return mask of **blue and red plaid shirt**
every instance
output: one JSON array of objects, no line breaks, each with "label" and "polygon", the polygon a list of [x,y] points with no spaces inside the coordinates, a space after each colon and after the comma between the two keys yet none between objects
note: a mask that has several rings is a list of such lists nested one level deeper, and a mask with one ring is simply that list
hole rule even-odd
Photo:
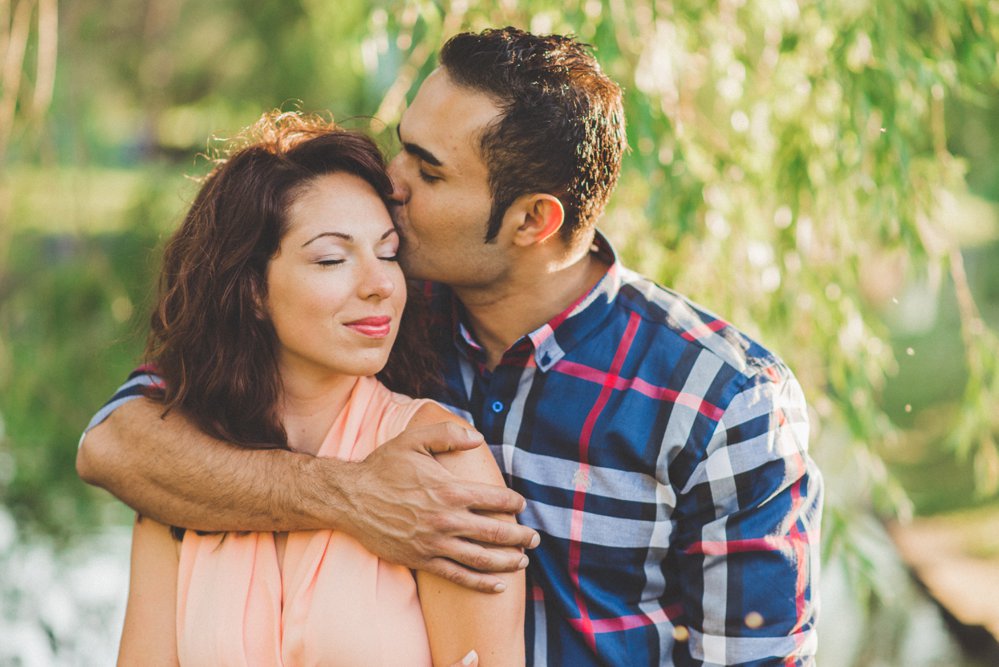
[{"label": "blue and red plaid shirt", "polygon": [[759,344],[684,298],[620,266],[607,240],[598,235],[594,250],[610,267],[603,279],[577,303],[513,345],[491,373],[486,369],[484,352],[453,306],[455,352],[446,359],[447,390],[438,398],[477,426],[491,447],[509,486],[528,499],[520,521],[541,533],[541,545],[530,553],[526,636],[528,665],[811,665],[815,651],[822,481],[807,452],[808,424],[803,392],[787,366]]},{"label": "blue and red plaid shirt", "polygon": [[[484,352],[458,317],[453,321],[455,346],[445,359],[447,388],[438,398],[478,427],[488,441],[509,485],[528,500],[519,521],[538,530],[542,537],[528,567],[527,662],[531,666],[642,665],[811,665],[815,655],[822,481],[807,452],[808,426],[805,401],[796,379],[779,359],[733,327],[676,294],[620,266],[606,240],[598,235],[594,251],[610,266],[604,278],[577,303],[516,343],[492,372],[486,370]],[[93,419],[91,427],[124,402],[137,396],[155,377],[140,369]],[[451,299],[445,289],[436,297]]]}]

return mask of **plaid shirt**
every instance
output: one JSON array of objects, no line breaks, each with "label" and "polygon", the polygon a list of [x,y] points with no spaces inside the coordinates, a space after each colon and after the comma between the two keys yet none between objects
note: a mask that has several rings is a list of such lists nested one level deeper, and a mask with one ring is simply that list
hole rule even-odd
[{"label": "plaid shirt", "polygon": [[490,445],[509,485],[528,499],[519,521],[538,530],[542,538],[528,569],[527,651],[528,665],[811,665],[815,651],[822,478],[807,453],[808,427],[805,401],[797,381],[781,360],[722,320],[618,264],[609,243],[599,236],[594,250],[611,266],[602,281],[577,303],[516,343],[491,373],[485,368],[485,354],[453,307],[455,352],[446,359],[448,386],[441,400],[478,427]]},{"label": "plaid shirt", "polygon": [[[445,358],[448,386],[441,400],[477,426],[491,446],[508,484],[528,499],[520,521],[540,531],[542,542],[530,555],[526,630],[528,666],[642,665],[811,665],[815,654],[821,478],[807,451],[808,425],[804,399],[797,381],[779,359],[720,319],[618,264],[609,244],[599,235],[595,251],[611,266],[603,280],[581,300],[514,345],[491,374],[485,368],[483,350],[456,317],[454,353]],[[137,396],[156,377],[139,368],[92,420],[89,429],[122,403]]]}]

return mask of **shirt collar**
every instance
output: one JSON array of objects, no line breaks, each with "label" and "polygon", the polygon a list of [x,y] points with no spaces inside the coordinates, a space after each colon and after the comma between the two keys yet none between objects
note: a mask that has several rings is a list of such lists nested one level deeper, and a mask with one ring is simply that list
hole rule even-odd
[{"label": "shirt collar", "polygon": [[[533,346],[532,362],[540,371],[547,371],[559,361],[593,330],[609,314],[621,284],[621,268],[612,244],[597,230],[589,253],[608,265],[606,273],[589,291],[581,295],[575,302],[544,324],[520,339],[504,355],[504,360],[513,355],[518,357],[529,353],[529,348]],[[463,310],[455,298],[455,344],[471,359],[484,364],[484,350],[465,323],[462,314]]]}]

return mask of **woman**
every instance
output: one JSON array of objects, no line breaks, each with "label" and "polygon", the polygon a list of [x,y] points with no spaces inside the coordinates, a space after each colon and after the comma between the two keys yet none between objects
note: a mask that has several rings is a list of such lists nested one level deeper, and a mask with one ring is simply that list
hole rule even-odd
[{"label": "woman", "polygon": [[[396,259],[399,240],[387,208],[392,188],[381,155],[370,139],[297,114],[266,115],[251,131],[244,146],[212,171],[167,249],[147,352],[165,384],[156,397],[169,409],[181,409],[211,435],[248,447],[279,446],[316,455],[358,460],[408,426],[458,419],[436,404],[394,393],[373,376],[377,373],[396,390],[417,394],[433,379],[429,350],[407,310],[405,282]],[[134,527],[130,591],[119,657],[119,664],[250,665],[451,665],[475,648],[483,665],[523,664],[523,573],[509,574],[504,594],[478,594],[428,574],[382,562],[347,535],[331,531],[205,534],[178,531],[142,517]],[[503,481],[489,452],[483,448],[439,457],[454,474],[499,485]],[[389,356],[399,334],[399,354]]]}]

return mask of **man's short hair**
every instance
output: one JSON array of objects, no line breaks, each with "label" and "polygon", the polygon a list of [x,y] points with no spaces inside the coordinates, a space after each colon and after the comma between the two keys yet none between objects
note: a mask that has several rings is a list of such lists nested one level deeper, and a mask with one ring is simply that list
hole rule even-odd
[{"label": "man's short hair", "polygon": [[480,149],[488,170],[493,205],[485,237],[488,243],[496,238],[506,209],[520,196],[538,191],[559,197],[566,214],[561,236],[570,243],[592,229],[616,184],[626,141],[621,91],[618,85],[605,75],[586,45],[569,36],[553,35],[541,36],[510,27],[458,34],[447,41],[440,52],[440,64],[454,84],[487,94],[497,102],[502,115],[481,134]]}]

